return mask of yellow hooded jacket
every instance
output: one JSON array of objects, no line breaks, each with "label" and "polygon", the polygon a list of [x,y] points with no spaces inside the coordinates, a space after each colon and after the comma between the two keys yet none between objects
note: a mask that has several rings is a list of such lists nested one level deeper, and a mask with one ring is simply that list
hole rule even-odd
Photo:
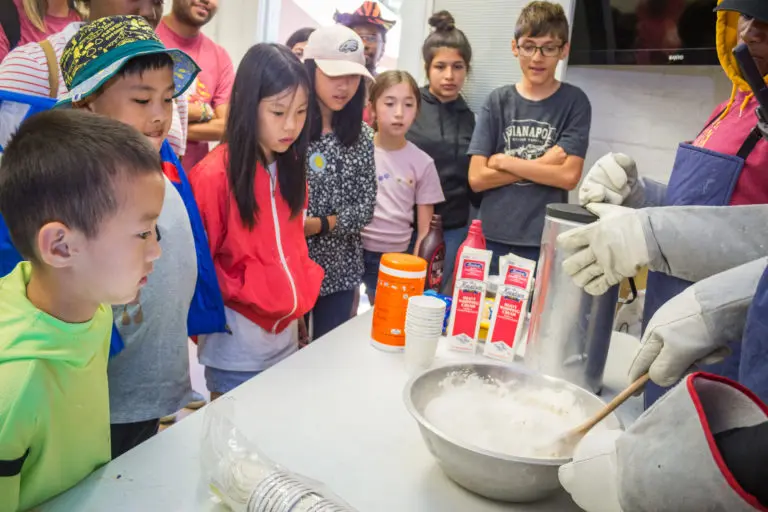
[{"label": "yellow hooded jacket", "polygon": [[[717,14],[716,39],[717,51],[722,68],[733,84],[732,94],[729,100],[718,106],[710,117],[708,125],[694,141],[692,145],[728,155],[736,155],[744,142],[757,124],[755,113],[758,104],[748,84],[741,74],[739,66],[732,52],[739,40],[738,25],[740,13],[720,10]],[[735,205],[760,204],[768,203],[768,181],[764,172],[768,165],[768,142],[761,139],[749,155],[734,189],[730,204]]]}]

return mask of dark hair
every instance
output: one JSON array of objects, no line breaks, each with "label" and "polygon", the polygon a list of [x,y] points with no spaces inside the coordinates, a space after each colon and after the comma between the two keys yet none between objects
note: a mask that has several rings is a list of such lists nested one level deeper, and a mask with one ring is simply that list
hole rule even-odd
[{"label": "dark hair", "polygon": [[137,74],[142,75],[146,71],[157,70],[167,68],[173,69],[174,65],[173,59],[166,53],[159,53],[139,56],[129,59],[117,73],[116,76],[121,77]]},{"label": "dark hair", "polygon": [[37,261],[36,236],[41,227],[47,223],[57,221],[82,232],[89,238],[95,237],[103,220],[117,211],[120,203],[114,181],[121,176],[131,178],[162,172],[159,154],[143,134],[121,122],[83,110],[57,109],[36,114],[24,121],[6,148],[0,166],[0,213],[4,217],[15,247],[26,260]]},{"label": "dark hair", "polygon": [[468,71],[470,69],[472,57],[472,48],[464,32],[457,28],[456,29],[454,17],[447,11],[441,11],[436,13],[429,19],[429,23],[434,29],[424,42],[422,48],[422,54],[425,65],[425,70],[428,76],[433,59],[440,48],[452,48],[457,50],[465,62]]},{"label": "dark hair", "polygon": [[297,30],[286,40],[286,45],[289,49],[293,49],[294,46],[299,43],[307,42],[309,37],[316,29],[312,27],[306,27]]},{"label": "dark hair", "polygon": [[[358,141],[362,130],[362,123],[367,91],[365,80],[361,78],[358,88],[354,96],[341,111],[333,113],[332,122],[332,129],[344,147],[349,147]],[[310,139],[314,141],[319,140],[322,134],[322,118],[319,103],[315,89],[315,78],[318,67],[313,59],[308,59],[303,62],[308,74],[311,86],[310,93]]]},{"label": "dark hair", "polygon": [[421,105],[421,95],[419,87],[416,81],[411,74],[406,71],[400,70],[391,70],[382,73],[377,76],[375,82],[370,89],[369,98],[370,103],[375,106],[376,101],[382,96],[387,89],[399,84],[405,84],[409,85],[416,99],[417,113]]},{"label": "dark hair", "polygon": [[[305,69],[297,58],[286,46],[273,43],[259,43],[248,50],[238,68],[232,90],[224,140],[228,145],[228,159],[227,170],[229,185],[238,207],[242,223],[252,230],[260,212],[254,193],[256,167],[259,162],[265,168],[269,163],[259,142],[259,126],[257,113],[262,100],[288,90],[304,88],[309,96],[310,84]],[[294,216],[301,212],[306,198],[306,187],[305,164],[307,145],[307,129],[308,119],[299,137],[285,153],[275,154],[278,169],[277,178],[282,196],[288,204]]]},{"label": "dark hair", "polygon": [[562,5],[546,1],[533,1],[528,4],[522,9],[515,26],[514,37],[516,41],[525,36],[532,37],[552,36],[560,39],[563,44],[568,43],[569,39],[569,23]]}]

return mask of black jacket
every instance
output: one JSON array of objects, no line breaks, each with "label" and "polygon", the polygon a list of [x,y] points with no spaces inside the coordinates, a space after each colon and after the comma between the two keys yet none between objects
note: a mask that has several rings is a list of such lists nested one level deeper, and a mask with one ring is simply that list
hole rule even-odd
[{"label": "black jacket", "polygon": [[444,228],[448,229],[464,227],[469,219],[470,200],[478,206],[480,197],[472,193],[468,181],[468,174],[470,158],[467,154],[475,126],[475,116],[462,97],[450,103],[441,103],[426,87],[422,87],[421,92],[422,101],[420,111],[413,125],[407,134],[407,138],[432,158],[435,162],[446,201],[435,206],[435,213],[441,214]]}]

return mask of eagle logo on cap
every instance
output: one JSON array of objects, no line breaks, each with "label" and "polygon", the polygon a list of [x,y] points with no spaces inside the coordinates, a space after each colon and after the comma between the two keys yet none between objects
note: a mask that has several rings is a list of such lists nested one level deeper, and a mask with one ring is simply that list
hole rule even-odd
[{"label": "eagle logo on cap", "polygon": [[339,50],[342,53],[353,53],[359,50],[359,44],[357,40],[353,39],[349,39],[340,45]]}]

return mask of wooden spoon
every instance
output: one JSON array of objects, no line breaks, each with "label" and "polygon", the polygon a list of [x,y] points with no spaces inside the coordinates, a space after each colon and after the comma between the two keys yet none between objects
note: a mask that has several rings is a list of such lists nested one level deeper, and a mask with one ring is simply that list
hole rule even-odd
[{"label": "wooden spoon", "polygon": [[614,411],[629,398],[639,391],[645,386],[649,379],[648,373],[644,374],[631,384],[596,414],[579,426],[564,434],[551,444],[546,447],[545,451],[552,453],[563,454],[563,458],[572,454],[576,446],[591,429]]}]

